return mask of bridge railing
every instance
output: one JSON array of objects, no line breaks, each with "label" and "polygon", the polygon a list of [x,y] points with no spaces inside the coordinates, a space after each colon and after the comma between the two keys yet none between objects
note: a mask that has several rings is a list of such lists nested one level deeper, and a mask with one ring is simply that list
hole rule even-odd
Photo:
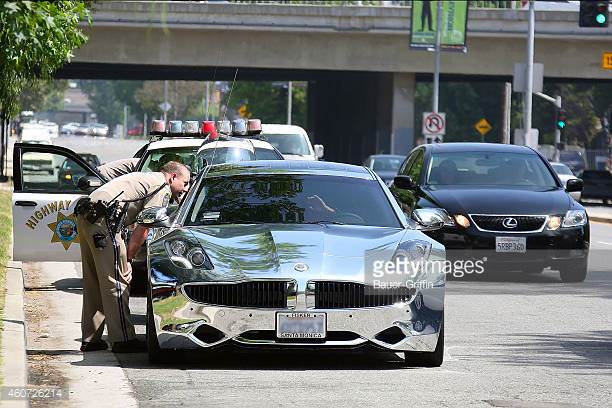
[{"label": "bridge railing", "polygon": [[[337,0],[230,0],[231,3],[260,4],[289,5],[335,6],[368,6],[383,7],[387,6],[400,7],[410,7],[413,0],[355,0],[351,1]],[[521,0],[471,0],[469,3],[470,8],[499,9],[517,9],[521,8]]]}]

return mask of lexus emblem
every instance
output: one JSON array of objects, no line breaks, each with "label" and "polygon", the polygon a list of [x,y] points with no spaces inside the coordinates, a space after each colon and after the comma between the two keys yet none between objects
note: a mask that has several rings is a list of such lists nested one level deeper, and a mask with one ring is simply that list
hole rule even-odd
[{"label": "lexus emblem", "polygon": [[513,229],[517,227],[518,225],[518,223],[516,219],[512,217],[507,217],[502,221],[502,225],[506,228],[509,229]]},{"label": "lexus emblem", "polygon": [[309,268],[307,264],[303,263],[296,263],[294,266],[294,270],[298,272],[306,272]]}]

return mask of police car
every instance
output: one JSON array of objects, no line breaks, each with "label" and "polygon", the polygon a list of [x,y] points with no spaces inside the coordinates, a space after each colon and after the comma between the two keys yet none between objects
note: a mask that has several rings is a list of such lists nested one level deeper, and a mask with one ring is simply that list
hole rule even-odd
[{"label": "police car", "polygon": [[[107,181],[103,175],[93,165],[71,150],[60,146],[45,144],[16,143],[13,150],[14,190],[12,202],[14,242],[13,259],[21,261],[55,261],[80,262],[79,238],[74,214],[74,207],[78,199],[87,195]],[[250,119],[249,121],[220,121],[216,123],[212,121],[170,121],[167,130],[164,121],[154,121],[151,128],[153,137],[135,156],[141,158],[136,170],[143,171],[158,171],[159,164],[164,161],[176,160],[177,156],[195,172],[199,170],[198,152],[212,152],[216,162],[229,156],[220,154],[228,147],[231,151],[244,149],[249,160],[260,158],[282,160],[282,155],[270,143],[246,139],[233,140],[234,129],[238,135],[248,137],[262,128],[259,120]],[[61,164],[69,160],[73,169],[81,177],[61,180],[58,172],[41,176],[41,169],[49,163]]]}]

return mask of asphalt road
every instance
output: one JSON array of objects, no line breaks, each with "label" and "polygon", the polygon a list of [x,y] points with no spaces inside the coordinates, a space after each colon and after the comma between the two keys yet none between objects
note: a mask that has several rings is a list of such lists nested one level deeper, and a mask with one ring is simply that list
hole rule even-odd
[{"label": "asphalt road", "polygon": [[[547,271],[540,275],[506,274],[478,280],[454,280],[448,282],[446,306],[446,352],[443,367],[431,369],[410,369],[401,367],[398,356],[389,352],[372,354],[299,352],[275,353],[189,354],[168,365],[150,366],[145,355],[116,355],[141,406],[267,407],[274,406],[441,406],[464,407],[471,406],[526,407],[609,406],[612,396],[610,385],[612,376],[612,267],[608,260],[612,254],[612,225],[592,223],[592,258],[587,282],[579,284],[560,284],[557,272]],[[132,314],[138,314],[138,331],[144,334],[145,299],[132,299]]]}]

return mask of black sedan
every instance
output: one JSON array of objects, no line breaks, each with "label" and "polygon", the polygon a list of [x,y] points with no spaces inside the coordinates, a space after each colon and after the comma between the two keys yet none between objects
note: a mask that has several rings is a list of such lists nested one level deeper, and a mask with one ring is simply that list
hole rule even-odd
[{"label": "black sedan", "polygon": [[436,219],[445,227],[429,234],[447,247],[447,258],[459,261],[480,260],[487,274],[500,270],[520,270],[537,274],[549,266],[559,271],[563,282],[581,282],[586,278],[589,243],[589,225],[586,211],[567,192],[582,190],[582,179],[569,180],[565,187],[544,157],[529,147],[510,145],[478,143],[445,143],[419,146],[412,151],[401,167],[390,188],[404,212],[417,221]]}]

